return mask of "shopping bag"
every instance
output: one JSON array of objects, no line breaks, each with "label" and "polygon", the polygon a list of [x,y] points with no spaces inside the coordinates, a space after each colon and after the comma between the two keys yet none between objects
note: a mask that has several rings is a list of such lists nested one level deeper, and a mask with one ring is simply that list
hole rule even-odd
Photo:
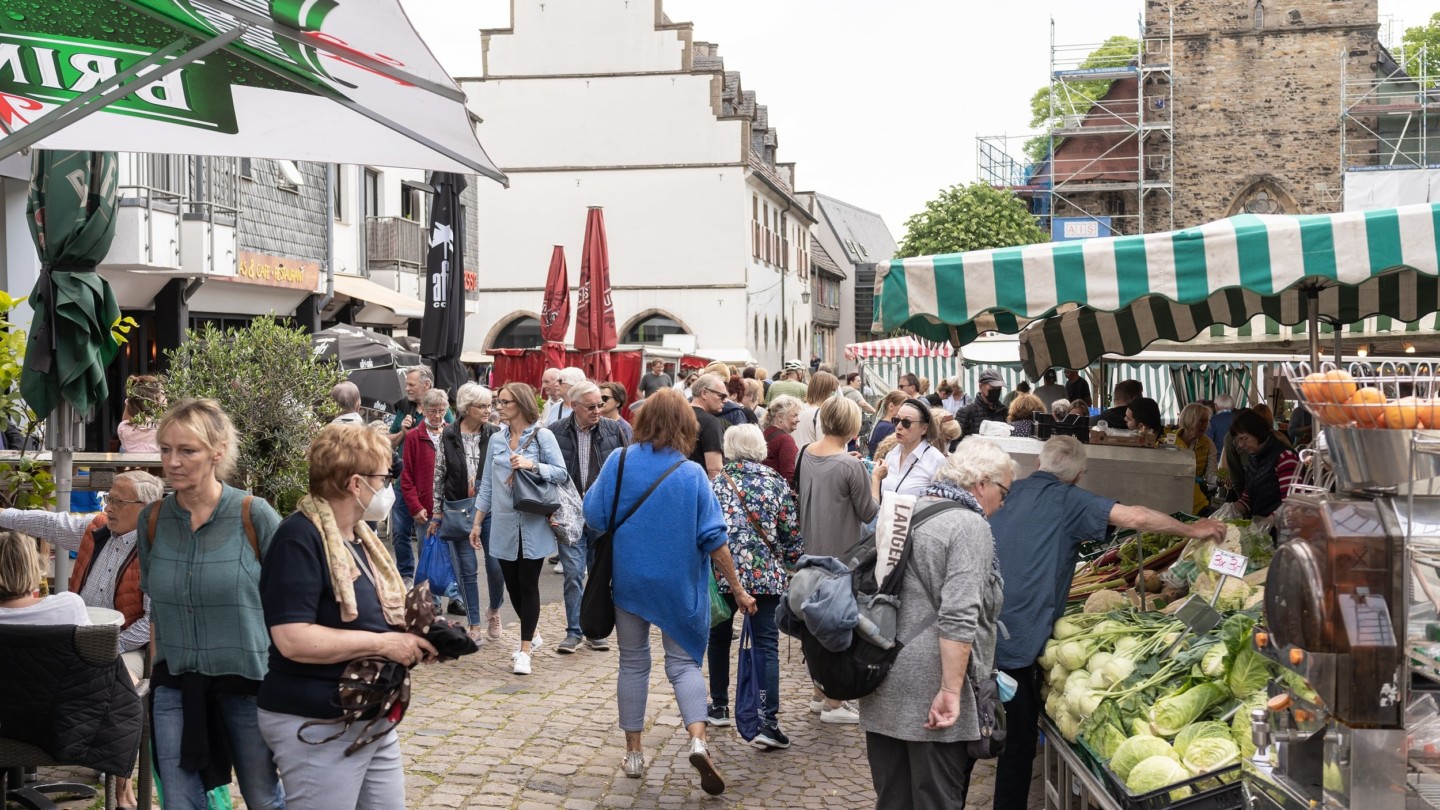
[{"label": "shopping bag", "polygon": [[447,542],[436,533],[425,538],[415,574],[415,583],[429,581],[431,594],[444,594],[456,580]]},{"label": "shopping bag", "polygon": [[752,617],[747,614],[743,619],[739,645],[734,720],[737,731],[744,740],[751,741],[757,736],[763,726],[762,713],[765,665],[760,652],[753,646]]},{"label": "shopping bag", "polygon": [[733,610],[719,590],[717,582],[712,572],[708,578],[709,582],[709,599],[711,610],[711,623],[712,627],[731,620],[733,614]]}]

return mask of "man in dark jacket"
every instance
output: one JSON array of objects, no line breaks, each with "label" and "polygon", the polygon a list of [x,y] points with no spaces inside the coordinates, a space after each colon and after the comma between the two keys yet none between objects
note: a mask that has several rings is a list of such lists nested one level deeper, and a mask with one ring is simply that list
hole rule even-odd
[{"label": "man in dark jacket", "polygon": [[1144,396],[1143,385],[1140,381],[1131,379],[1118,382],[1114,388],[1112,400],[1113,407],[1103,412],[1096,421],[1105,421],[1110,429],[1124,429],[1126,422],[1126,411],[1130,403]]},{"label": "man in dark jacket", "polygon": [[[582,497],[598,475],[610,453],[625,446],[626,440],[618,422],[602,418],[600,414],[601,394],[598,386],[587,380],[572,385],[568,393],[570,414],[555,424],[552,429],[572,482]],[[557,653],[573,654],[581,642],[580,608],[585,576],[590,563],[591,543],[595,536],[587,526],[576,546],[559,544],[559,554],[564,577],[563,590],[567,626],[565,639],[557,646]],[[604,651],[610,649],[607,639],[584,639],[586,646],[593,650]]]},{"label": "man in dark jacket", "polygon": [[988,369],[980,373],[978,395],[958,416],[963,436],[979,435],[981,423],[987,421],[1007,422],[1007,411],[1001,401],[1001,395],[1003,387],[1003,380],[996,370]]}]

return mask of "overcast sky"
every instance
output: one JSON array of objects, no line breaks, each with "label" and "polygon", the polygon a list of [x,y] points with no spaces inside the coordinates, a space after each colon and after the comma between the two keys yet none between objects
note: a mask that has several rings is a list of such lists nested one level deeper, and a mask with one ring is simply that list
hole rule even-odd
[{"label": "overcast sky", "polygon": [[[694,39],[718,43],[727,70],[741,70],[746,90],[755,90],[779,136],[781,161],[795,162],[799,189],[818,191],[881,214],[898,242],[905,221],[946,185],[976,179],[976,136],[1028,133],[1030,95],[1048,79],[1052,17],[1057,45],[1097,44],[1113,34],[1136,35],[1143,3],[1132,0],[884,0],[664,0],[671,20],[694,22]],[[511,0],[401,0],[415,25],[452,76],[480,76],[479,28],[508,27]],[[1379,0],[1381,21],[1397,27],[1421,24],[1440,7],[1440,0]],[[504,155],[492,155],[503,167]]]}]

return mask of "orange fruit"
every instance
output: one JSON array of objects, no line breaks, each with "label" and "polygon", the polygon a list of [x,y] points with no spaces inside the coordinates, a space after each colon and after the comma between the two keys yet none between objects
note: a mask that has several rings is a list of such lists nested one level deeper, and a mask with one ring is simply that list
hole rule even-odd
[{"label": "orange fruit", "polygon": [[1387,398],[1379,389],[1367,387],[1358,389],[1345,401],[1350,419],[1354,422],[1357,427],[1368,428],[1378,427],[1381,423]]},{"label": "orange fruit", "polygon": [[1398,399],[1387,403],[1384,407],[1382,413],[1382,426],[1391,429],[1415,429],[1418,425],[1419,414],[1417,398],[1412,396]]},{"label": "orange fruit", "polygon": [[1349,409],[1342,405],[1327,405],[1318,406],[1317,416],[1322,423],[1331,426],[1348,426],[1350,422]]},{"label": "orange fruit", "polygon": [[1430,429],[1440,429],[1440,399],[1417,399],[1417,419],[1419,427]]},{"label": "orange fruit", "polygon": [[1332,401],[1328,398],[1328,394],[1324,372],[1315,372],[1304,377],[1299,383],[1301,393],[1306,400],[1311,403],[1320,403]]},{"label": "orange fruit", "polygon": [[1324,377],[1327,381],[1324,388],[1328,393],[1326,401],[1337,403],[1346,402],[1356,393],[1358,387],[1352,375],[1347,371],[1337,369],[1324,372]]}]

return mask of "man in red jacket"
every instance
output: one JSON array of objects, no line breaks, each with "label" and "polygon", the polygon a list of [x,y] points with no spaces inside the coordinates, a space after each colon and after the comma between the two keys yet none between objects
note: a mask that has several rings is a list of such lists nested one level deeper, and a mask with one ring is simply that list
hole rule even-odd
[{"label": "man in red jacket", "polygon": [[[158,477],[144,471],[130,471],[117,475],[106,499],[104,512],[98,515],[10,509],[0,510],[0,529],[15,530],[54,544],[60,553],[77,552],[77,558],[66,589],[79,595],[87,606],[117,610],[124,616],[119,642],[122,659],[134,684],[143,678],[144,656],[150,640],[150,599],[139,589],[139,567],[136,551],[137,521],[144,506],[163,497],[165,487]],[[137,806],[129,779],[117,780],[117,806],[124,808]]]}]

